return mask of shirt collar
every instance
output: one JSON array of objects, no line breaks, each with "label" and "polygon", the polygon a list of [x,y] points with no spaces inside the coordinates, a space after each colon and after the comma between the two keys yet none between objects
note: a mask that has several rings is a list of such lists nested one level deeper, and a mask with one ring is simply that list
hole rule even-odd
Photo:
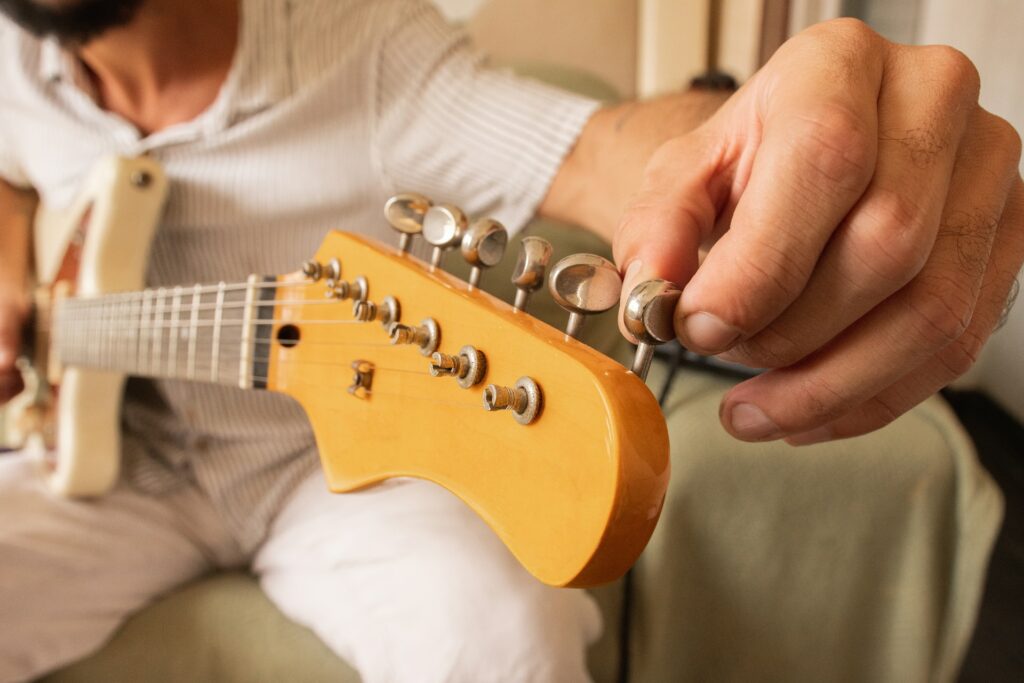
[{"label": "shirt collar", "polygon": [[[235,57],[219,98],[224,106],[227,120],[234,120],[267,108],[288,97],[292,91],[289,22],[289,2],[285,0],[240,0],[241,6],[240,29]],[[91,84],[80,63],[53,38],[41,40],[39,58],[39,76],[45,82],[66,81],[91,92]]]}]

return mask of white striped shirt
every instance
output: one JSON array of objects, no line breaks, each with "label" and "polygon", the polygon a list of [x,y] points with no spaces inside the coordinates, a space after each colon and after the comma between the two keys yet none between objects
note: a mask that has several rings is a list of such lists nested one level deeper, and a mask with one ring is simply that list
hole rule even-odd
[{"label": "white striped shirt", "polygon": [[[148,154],[161,162],[172,184],[167,209],[154,244],[148,281],[155,286],[244,279],[249,273],[289,273],[314,252],[326,231],[335,227],[393,240],[382,218],[383,203],[394,191],[411,190],[461,205],[471,214],[495,216],[513,231],[527,222],[596,103],[483,67],[463,33],[449,27],[426,0],[243,0],[240,41],[227,79],[215,103],[195,119],[143,138],[130,123],[97,107],[78,63],[52,42],[36,40],[0,19],[0,176],[12,183],[35,187],[44,202],[57,206],[69,203],[92,165],[104,156]],[[124,410],[126,473],[137,486],[157,494],[191,480],[208,493],[248,548],[257,545],[282,498],[318,464],[308,423],[296,404],[279,395],[173,381],[132,381]]]}]

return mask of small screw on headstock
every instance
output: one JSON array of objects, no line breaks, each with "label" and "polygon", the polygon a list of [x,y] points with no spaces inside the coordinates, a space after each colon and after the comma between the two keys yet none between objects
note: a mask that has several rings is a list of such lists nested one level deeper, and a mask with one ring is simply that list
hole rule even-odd
[{"label": "small screw on headstock", "polygon": [[605,258],[591,254],[576,254],[561,259],[551,271],[548,282],[549,290],[556,302],[570,313],[565,333],[571,337],[577,337],[583,322],[583,316],[607,311],[618,303],[622,285],[622,281],[617,268]]},{"label": "small screw on headstock", "polygon": [[403,252],[408,252],[411,246],[412,238],[422,233],[424,216],[433,204],[429,198],[417,193],[401,193],[390,198],[385,204],[384,215],[389,224],[400,234],[399,249]]},{"label": "small screw on headstock", "polygon": [[468,282],[471,287],[478,287],[481,274],[483,268],[489,268],[500,262],[508,242],[508,232],[502,224],[494,219],[485,218],[474,221],[462,236],[461,243],[461,251],[465,259],[472,267]]},{"label": "small screw on headstock", "polygon": [[645,379],[652,359],[654,346],[674,339],[675,335],[673,322],[674,312],[682,291],[672,283],[661,279],[655,279],[639,283],[628,295],[623,312],[623,321],[625,329],[638,340],[637,350],[631,369],[640,379]]},{"label": "small screw on headstock", "polygon": [[424,216],[422,235],[427,242],[434,246],[430,266],[439,267],[446,251],[459,246],[468,224],[468,220],[464,212],[456,206],[448,204],[442,204],[431,207]]},{"label": "small screw on headstock", "polygon": [[545,272],[553,251],[552,246],[548,241],[539,237],[529,236],[522,239],[519,255],[511,279],[517,290],[514,305],[515,310],[524,310],[530,295],[535,291],[543,286],[545,279]]}]

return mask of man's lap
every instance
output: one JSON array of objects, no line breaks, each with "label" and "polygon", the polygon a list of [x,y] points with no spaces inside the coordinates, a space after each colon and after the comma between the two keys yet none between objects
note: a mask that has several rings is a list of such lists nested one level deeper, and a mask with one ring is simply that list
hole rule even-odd
[{"label": "man's lap", "polygon": [[[482,681],[481,671],[501,672],[503,681],[521,673],[522,680],[577,680],[586,674],[583,659],[586,641],[595,638],[601,626],[597,611],[585,594],[542,587],[520,567],[484,525],[450,494],[431,484],[406,480],[342,498],[327,493],[320,473],[309,478],[284,507],[254,565],[271,599],[287,614],[318,632],[337,653],[363,670],[366,680],[385,678],[394,673],[415,681],[434,671],[437,677]],[[159,595],[223,562],[212,560],[224,547],[237,548],[228,538],[196,539],[220,523],[195,491],[150,499],[124,486],[97,502],[65,501],[50,495],[28,456],[18,455],[0,460],[0,550],[4,558],[0,576],[3,609],[18,626],[18,637],[7,637],[0,645],[0,682],[33,676],[93,652],[124,619]]]}]

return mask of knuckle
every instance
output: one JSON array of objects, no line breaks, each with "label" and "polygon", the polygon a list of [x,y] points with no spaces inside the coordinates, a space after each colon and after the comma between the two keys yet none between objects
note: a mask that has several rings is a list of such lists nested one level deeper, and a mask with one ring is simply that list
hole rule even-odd
[{"label": "knuckle", "polygon": [[966,331],[973,313],[973,301],[963,293],[961,285],[949,279],[935,277],[925,286],[919,287],[910,299],[910,305],[916,319],[918,332],[926,345],[938,348],[945,347],[960,338]]},{"label": "knuckle", "polygon": [[822,106],[815,112],[801,118],[794,133],[798,152],[807,166],[826,180],[843,188],[861,190],[873,174],[875,139],[867,123],[845,105],[833,103]]},{"label": "knuckle", "polygon": [[983,118],[991,132],[990,137],[993,149],[1002,151],[1006,156],[1006,163],[1008,167],[1015,170],[1020,163],[1022,152],[1022,140],[1020,134],[1006,119],[982,110]]},{"label": "knuckle", "polygon": [[[735,257],[735,275],[743,281],[743,285],[732,290],[743,294],[733,299],[725,318],[744,331],[759,326],[766,309],[774,309],[777,305],[790,302],[797,297],[810,275],[809,270],[801,265],[795,256],[775,245],[760,244],[756,250],[742,252]],[[750,296],[749,292],[758,292],[757,296]]]},{"label": "knuckle", "polygon": [[860,19],[849,17],[842,17],[823,22],[818,25],[819,29],[828,32],[832,35],[841,38],[846,42],[867,47],[873,45],[881,36],[866,23]]},{"label": "knuckle", "polygon": [[938,358],[950,375],[949,381],[965,374],[976,364],[985,342],[984,338],[975,332],[968,329],[965,333],[938,354]]},{"label": "knuckle", "polygon": [[842,436],[856,436],[871,430],[879,429],[893,422],[904,412],[881,396],[875,396],[867,401],[859,410],[865,415],[865,423],[870,429],[862,428],[849,433],[841,433]]},{"label": "knuckle", "polygon": [[879,191],[870,203],[865,205],[862,215],[865,220],[853,222],[856,239],[863,242],[858,252],[867,256],[861,260],[872,274],[892,288],[902,287],[921,271],[928,257],[930,240],[933,231],[925,212],[917,200],[908,194],[891,191]]},{"label": "knuckle", "polygon": [[840,417],[844,411],[844,407],[847,401],[843,393],[831,386],[827,380],[819,375],[798,383],[795,388],[797,401],[796,405],[801,406],[801,411],[808,423],[822,424],[830,422]]},{"label": "knuckle", "polygon": [[977,102],[981,81],[979,71],[972,61],[961,51],[947,45],[934,45],[920,48],[922,56],[926,59],[930,69],[940,80],[948,85],[961,102]]},{"label": "knuckle", "polygon": [[792,365],[806,356],[808,351],[791,338],[783,334],[772,325],[754,336],[738,343],[729,351],[727,360],[741,363],[751,367],[770,369],[786,367]]}]

